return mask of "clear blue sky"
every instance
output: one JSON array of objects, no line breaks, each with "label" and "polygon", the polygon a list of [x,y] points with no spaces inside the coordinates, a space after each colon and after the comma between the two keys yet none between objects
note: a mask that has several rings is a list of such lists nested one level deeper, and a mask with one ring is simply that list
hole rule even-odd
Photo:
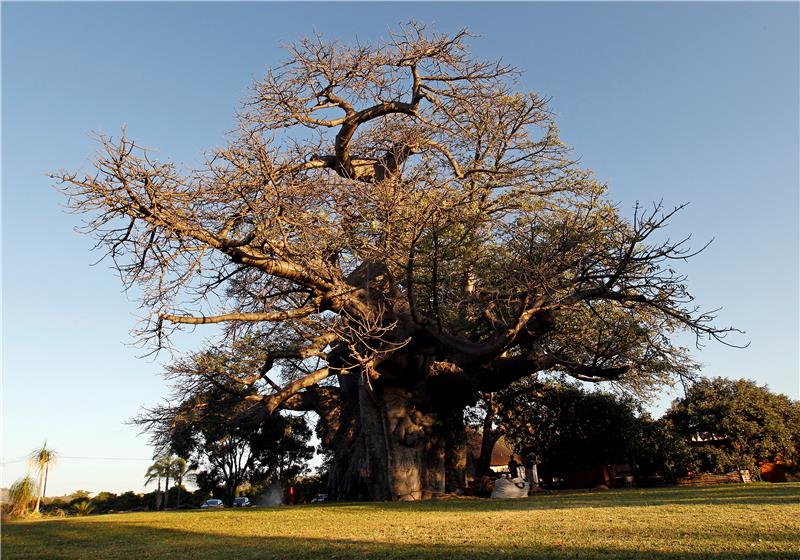
[{"label": "clear blue sky", "polygon": [[[252,80],[283,59],[279,45],[317,29],[332,38],[371,40],[386,33],[387,28],[413,17],[449,32],[466,25],[484,37],[474,42],[474,53],[487,58],[501,57],[525,71],[520,87],[551,96],[563,137],[610,188],[611,195],[627,210],[636,202],[692,203],[671,225],[675,237],[692,232],[698,244],[717,239],[705,253],[683,265],[698,301],[707,308],[722,307],[719,323],[746,329],[750,347],[739,351],[713,343],[697,354],[706,375],[748,377],[798,399],[798,4],[526,4],[203,4],[19,4],[2,4],[2,39],[3,461],[14,461],[45,439],[65,457],[50,476],[49,495],[83,488],[91,491],[140,489],[151,450],[127,421],[143,405],[157,403],[165,392],[158,362],[137,359],[138,350],[126,346],[138,312],[107,265],[89,266],[98,255],[89,253],[90,239],[72,232],[78,218],[63,212],[63,201],[44,173],[62,168],[86,168],[95,150],[90,131],[117,132],[124,123],[132,137],[181,162],[197,162],[202,150],[222,143],[238,104]],[[24,473],[24,462],[5,464],[3,486]],[[199,348],[208,333],[199,331],[180,340],[184,349]],[[72,457],[115,457],[139,460],[91,460]]]}]

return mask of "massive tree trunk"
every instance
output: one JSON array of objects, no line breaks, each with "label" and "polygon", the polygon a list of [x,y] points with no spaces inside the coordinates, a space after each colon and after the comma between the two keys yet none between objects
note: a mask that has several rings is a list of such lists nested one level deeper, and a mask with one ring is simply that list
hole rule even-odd
[{"label": "massive tree trunk", "polygon": [[[329,491],[333,499],[355,499],[411,501],[435,497],[465,486],[466,448],[463,419],[463,411],[466,400],[461,394],[451,394],[449,399],[440,399],[438,393],[453,385],[430,376],[430,367],[415,372],[406,370],[403,376],[392,375],[392,369],[401,365],[395,362],[382,366],[383,375],[373,380],[365,371],[353,371],[339,377],[343,404],[337,430],[332,439],[333,461],[330,473]],[[400,360],[405,368],[410,360]]]}]

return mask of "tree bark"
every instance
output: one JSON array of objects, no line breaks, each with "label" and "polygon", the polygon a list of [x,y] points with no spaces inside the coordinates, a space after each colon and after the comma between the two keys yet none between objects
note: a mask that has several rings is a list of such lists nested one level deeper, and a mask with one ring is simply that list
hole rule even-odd
[{"label": "tree bark", "polygon": [[237,484],[230,480],[226,480],[224,487],[224,501],[228,506],[232,506],[234,500],[236,496],[236,492]]},{"label": "tree bark", "polygon": [[466,490],[467,484],[466,478],[468,445],[463,415],[463,408],[445,416],[444,427],[446,436],[445,445],[446,491],[451,493],[461,490]]},{"label": "tree bark", "polygon": [[46,496],[47,483],[48,479],[49,468],[49,464],[45,465],[44,486],[44,488],[42,494],[42,495],[43,500]]},{"label": "tree bark", "polygon": [[[398,376],[384,375],[377,379],[370,379],[364,371],[352,371],[339,376],[343,406],[337,425],[338,429],[331,439],[334,455],[329,478],[329,494],[334,499],[413,501],[439,496],[465,486],[466,457],[467,450],[463,419],[463,404],[451,395],[446,409],[435,405],[442,402],[436,395],[438,388],[428,383],[423,374]],[[416,384],[409,384],[407,379],[416,380]]]},{"label": "tree bark", "polygon": [[338,428],[332,438],[333,457],[329,482],[329,493],[333,499],[376,500],[387,500],[392,499],[388,475],[388,459],[384,423],[380,408],[363,377],[363,373],[354,372],[340,377],[342,408],[337,424]]},{"label": "tree bark", "polygon": [[40,505],[43,493],[43,488],[44,470],[40,468],[39,475],[39,479],[37,497],[34,512],[38,513],[40,509]]}]

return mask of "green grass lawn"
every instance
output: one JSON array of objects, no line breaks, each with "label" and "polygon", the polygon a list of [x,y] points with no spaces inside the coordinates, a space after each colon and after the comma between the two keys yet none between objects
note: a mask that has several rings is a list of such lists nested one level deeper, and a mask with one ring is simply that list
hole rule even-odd
[{"label": "green grass lawn", "polygon": [[2,526],[2,558],[36,558],[59,559],[89,558],[140,559],[196,558],[263,559],[326,558],[363,558],[388,559],[437,558],[470,559],[481,558],[556,558],[741,559],[745,558],[800,559],[800,483],[733,485],[708,487],[547,493],[521,500],[460,499],[410,503],[356,503],[234,510],[163,512],[102,515],[79,518],[8,522]]}]

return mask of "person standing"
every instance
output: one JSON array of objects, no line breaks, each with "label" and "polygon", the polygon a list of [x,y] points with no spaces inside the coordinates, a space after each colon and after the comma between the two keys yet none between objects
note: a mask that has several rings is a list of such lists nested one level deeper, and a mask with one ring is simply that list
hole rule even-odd
[{"label": "person standing", "polygon": [[511,454],[508,464],[509,473],[511,479],[515,479],[520,477],[519,473],[519,469],[520,465],[516,460],[514,454]]}]

